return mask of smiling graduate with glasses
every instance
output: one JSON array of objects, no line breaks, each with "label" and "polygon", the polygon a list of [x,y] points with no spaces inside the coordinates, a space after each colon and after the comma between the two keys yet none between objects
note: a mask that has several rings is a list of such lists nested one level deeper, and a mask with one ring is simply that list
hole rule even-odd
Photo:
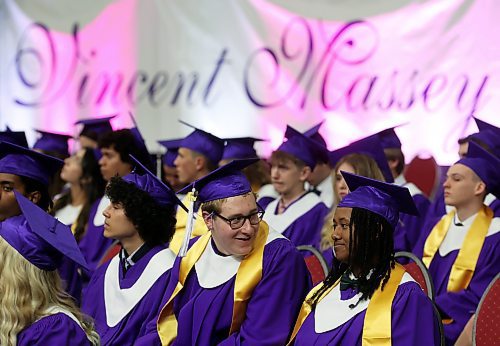
[{"label": "smiling graduate with glasses", "polygon": [[[163,344],[170,344],[173,340],[180,345],[195,344],[199,345],[234,344],[283,345],[291,331],[293,323],[310,284],[308,272],[302,257],[289,240],[269,227],[262,219],[264,212],[257,202],[249,182],[241,170],[258,159],[232,161],[186,187],[186,191],[192,191],[200,207],[204,222],[209,232],[196,239],[190,240],[189,227],[173,268],[171,280],[176,288],[170,296],[164,298],[166,303],[159,317],[157,329]],[[190,214],[194,214],[192,204]]]},{"label": "smiling graduate with glasses", "polygon": [[[241,228],[245,223],[247,219],[251,225],[258,225],[263,217],[265,212],[261,209],[246,216],[240,215],[227,218],[218,213],[214,211],[211,213],[212,217],[215,215],[223,220],[234,230]],[[260,208],[258,204],[256,205]]]}]

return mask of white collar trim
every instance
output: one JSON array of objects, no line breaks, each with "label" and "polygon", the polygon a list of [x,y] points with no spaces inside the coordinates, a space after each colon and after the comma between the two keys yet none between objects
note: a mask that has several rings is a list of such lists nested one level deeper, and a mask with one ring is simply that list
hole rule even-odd
[{"label": "white collar trim", "polygon": [[319,184],[318,183],[317,189],[322,192],[321,193],[320,197],[327,207],[330,208],[332,207],[334,201],[333,180],[332,175],[330,175],[325,179]]},{"label": "white collar trim", "polygon": [[497,199],[493,194],[489,193],[489,194],[485,196],[484,203],[485,204],[488,206],[489,206]]},{"label": "white collar trim", "polygon": [[279,195],[274,188],[272,184],[266,184],[262,186],[257,193],[259,199],[266,197],[270,197],[275,199],[279,197]]},{"label": "white collar trim", "polygon": [[399,186],[408,188],[409,191],[412,197],[413,197],[418,194],[423,195],[423,193],[414,183],[408,182],[402,174],[395,178],[394,184]]},{"label": "white collar trim", "polygon": [[105,274],[104,283],[104,299],[106,314],[106,322],[109,327],[114,327],[131,311],[144,296],[158,279],[159,277],[172,268],[175,258],[175,254],[169,249],[163,249],[153,256],[138,279],[132,287],[121,289],[120,284],[119,271],[120,263],[119,256],[115,256],[110,262]]},{"label": "white collar trim", "polygon": [[[239,256],[221,256],[216,254],[210,241],[200,258],[195,265],[196,272],[200,286],[207,289],[217,287],[227,282],[236,275],[240,264],[243,258]],[[266,244],[267,244],[276,239],[281,238],[285,239],[281,234],[271,229],[270,228]]]},{"label": "white collar trim", "polygon": [[[466,236],[477,214],[473,215],[462,222],[463,226],[456,226],[453,221],[451,223],[447,233],[444,239],[439,248],[439,254],[443,257],[456,250],[459,250],[462,246]],[[487,236],[492,235],[500,231],[500,217],[494,217],[488,229]]]},{"label": "white collar trim", "polygon": [[68,310],[62,307],[58,306],[49,306],[44,312],[45,316],[43,316],[37,320],[37,321],[47,316],[54,315],[58,313],[62,313],[69,317],[74,321],[83,329],[81,324],[80,322],[75,315]]},{"label": "white collar trim", "polygon": [[276,208],[279,202],[279,199],[272,201],[268,206],[264,215],[264,220],[279,233],[283,233],[293,222],[308,212],[318,204],[323,203],[321,199],[315,193],[307,193],[298,200],[293,202],[282,214],[275,214]]},{"label": "white collar trim", "polygon": [[[367,309],[370,300],[363,300],[353,309],[349,308],[349,305],[354,304],[358,301],[362,294],[360,293],[349,299],[345,300],[341,299],[340,285],[337,285],[322,300],[318,303],[314,312],[315,332],[318,333],[322,333],[333,330],[349,321],[358,314]],[[403,276],[399,285],[411,281],[415,281],[410,274],[406,273]]]}]

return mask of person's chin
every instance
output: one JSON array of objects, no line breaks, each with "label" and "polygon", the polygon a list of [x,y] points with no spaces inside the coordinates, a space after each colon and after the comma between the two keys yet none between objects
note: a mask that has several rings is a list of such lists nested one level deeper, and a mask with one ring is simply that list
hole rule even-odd
[{"label": "person's chin", "polygon": [[110,180],[112,176],[110,176],[108,172],[104,171],[101,170],[101,174],[104,180],[108,181]]},{"label": "person's chin", "polygon": [[110,230],[105,227],[104,226],[103,232],[103,236],[107,238],[112,238],[112,232],[110,232]]},{"label": "person's chin", "polygon": [[450,206],[454,206],[455,203],[454,202],[453,198],[452,198],[448,195],[449,196],[445,196],[444,200],[445,204]]},{"label": "person's chin", "polygon": [[252,251],[253,247],[253,243],[252,245],[244,246],[239,246],[232,251],[234,256],[245,256],[249,254]]}]

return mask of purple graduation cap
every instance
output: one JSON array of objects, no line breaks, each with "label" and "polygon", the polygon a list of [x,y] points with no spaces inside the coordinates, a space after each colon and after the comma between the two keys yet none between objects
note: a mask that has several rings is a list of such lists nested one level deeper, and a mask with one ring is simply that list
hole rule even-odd
[{"label": "purple graduation cap", "polygon": [[202,154],[206,156],[212,163],[212,164],[217,165],[221,159],[224,148],[224,141],[221,139],[211,134],[185,122],[179,119],[179,122],[194,129],[194,131],[183,139],[180,146],[197,152]]},{"label": "purple graduation cap", "polygon": [[69,155],[68,140],[72,138],[72,136],[65,134],[56,133],[39,130],[35,129],[41,136],[35,143],[32,148],[42,150],[46,152],[54,152],[61,155],[63,157],[68,157]]},{"label": "purple graduation cap", "polygon": [[317,142],[324,147],[327,148],[327,146],[326,142],[319,132],[320,127],[323,125],[324,121],[321,121],[321,122],[303,133],[306,136],[312,139]]},{"label": "purple graduation cap", "polygon": [[80,124],[84,125],[81,132],[80,132],[79,136],[84,136],[92,139],[97,141],[103,134],[114,131],[110,123],[110,120],[117,116],[116,113],[115,115],[99,118],[86,119],[78,120],[74,125]]},{"label": "purple graduation cap", "polygon": [[0,173],[7,173],[29,178],[39,182],[45,185],[49,184],[50,180],[57,171],[63,166],[64,162],[57,158],[13,144],[5,142],[0,142]]},{"label": "purple graduation cap", "polygon": [[11,143],[27,148],[29,147],[28,144],[26,136],[24,131],[13,131],[7,126],[5,131],[1,131],[0,134],[0,141],[3,141]]},{"label": "purple graduation cap", "polygon": [[496,131],[500,131],[500,128],[498,127],[481,120],[475,117],[473,117],[480,132],[483,131],[489,131],[487,130]]},{"label": "purple graduation cap", "polygon": [[476,139],[479,142],[484,144],[488,146],[489,150],[495,154],[495,155],[500,156],[500,128],[483,121],[474,117],[474,119],[478,127],[479,132],[470,135],[470,138]]},{"label": "purple graduation cap", "polygon": [[474,142],[469,142],[468,151],[466,157],[463,158],[456,162],[456,164],[462,164],[468,167],[476,173],[486,185],[488,191],[498,198],[500,198],[500,181],[499,177],[500,167],[500,158],[490,153]]},{"label": "purple graduation cap", "polygon": [[163,159],[163,164],[170,167],[175,167],[174,162],[178,154],[178,149],[181,145],[182,139],[174,139],[172,140],[166,140],[158,141],[159,145],[160,144],[167,149],[167,152],[164,154]]},{"label": "purple graduation cap", "polygon": [[258,157],[258,156],[254,147],[254,143],[257,141],[263,141],[265,140],[251,137],[243,137],[241,138],[229,138],[225,139],[226,143],[221,160],[238,159],[243,159],[254,158]]},{"label": "purple graduation cap", "polygon": [[382,172],[386,181],[387,182],[392,183],[394,180],[384,152],[380,142],[378,134],[375,134],[354,142],[345,147],[330,152],[330,161],[332,168],[343,157],[349,154],[358,153],[368,155],[374,159]]},{"label": "purple graduation cap", "polygon": [[194,203],[199,204],[215,200],[237,196],[246,194],[252,191],[251,186],[248,180],[241,170],[258,161],[258,157],[253,159],[234,160],[227,164],[220,167],[190,184],[177,193],[182,194],[186,194],[192,192],[196,202],[190,203],[188,214],[185,237],[179,253],[180,258],[185,256],[192,232],[194,216],[193,216],[195,207]]},{"label": "purple graduation cap", "polygon": [[292,127],[288,125],[285,132],[285,141],[275,150],[278,151],[284,152],[301,160],[312,170],[318,162],[323,160],[325,148],[310,138],[306,136]]},{"label": "purple graduation cap", "polygon": [[16,191],[14,191],[18,203],[24,217],[10,217],[0,224],[0,235],[15,249],[26,259],[31,263],[42,270],[51,271],[56,269],[61,265],[63,256],[66,256],[85,269],[87,269],[87,264],[69,227],[60,222],[40,208]]},{"label": "purple graduation cap", "polygon": [[149,161],[144,163],[152,169],[155,169],[155,164],[151,158],[144,139],[138,127],[137,123],[133,115],[129,110],[129,114],[131,119],[134,124],[134,128],[130,128],[130,131],[134,138],[134,142],[139,150],[140,151],[144,154],[144,159],[146,159]]},{"label": "purple graduation cap", "polygon": [[411,194],[407,188],[392,184],[341,171],[342,174],[349,188],[350,193],[346,195],[338,205],[338,207],[354,208],[354,207],[368,210],[379,215],[385,219],[395,228],[398,224],[400,212],[412,215],[418,216],[419,214]]},{"label": "purple graduation cap", "polygon": [[227,164],[216,169],[205,176],[195,181],[179,191],[179,194],[185,194],[194,190],[197,195],[197,202],[202,203],[220,199],[232,197],[245,194],[252,191],[251,186],[247,178],[241,171],[243,169],[258,161],[258,158],[249,159],[234,160]]},{"label": "purple graduation cap", "polygon": [[[138,160],[134,156],[130,155],[131,159],[135,162],[136,166],[135,170],[122,178],[125,181],[133,184],[143,191],[147,193],[161,205],[179,205],[187,212],[188,210],[184,204],[179,199],[173,190],[171,189],[159,179]],[[140,176],[139,171],[145,172]]]},{"label": "purple graduation cap", "polygon": [[401,149],[402,145],[401,142],[394,129],[396,127],[392,127],[384,130],[376,134],[379,136],[379,140],[381,145],[383,149],[393,149],[391,148]]}]

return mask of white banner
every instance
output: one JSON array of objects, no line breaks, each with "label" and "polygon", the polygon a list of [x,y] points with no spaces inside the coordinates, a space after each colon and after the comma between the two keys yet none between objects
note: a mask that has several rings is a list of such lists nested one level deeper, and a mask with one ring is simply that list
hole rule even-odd
[{"label": "white banner", "polygon": [[477,130],[470,115],[500,126],[500,46],[496,44],[500,33],[500,2],[495,0],[353,1],[348,6],[325,0],[258,0],[108,1],[28,1],[0,0],[0,129],[7,125],[16,130],[34,127],[73,133],[73,122],[83,117],[122,113],[113,124],[116,128],[132,126],[127,111],[133,112],[151,150],[158,150],[155,140],[180,137],[191,131],[176,121],[181,118],[223,137],[253,136],[271,139],[259,149],[264,156],[280,144],[286,123],[304,130],[324,119],[325,123],[321,131],[332,149],[391,126],[403,124],[398,130],[408,161],[416,154],[431,153],[443,165],[457,160],[457,139]]}]

